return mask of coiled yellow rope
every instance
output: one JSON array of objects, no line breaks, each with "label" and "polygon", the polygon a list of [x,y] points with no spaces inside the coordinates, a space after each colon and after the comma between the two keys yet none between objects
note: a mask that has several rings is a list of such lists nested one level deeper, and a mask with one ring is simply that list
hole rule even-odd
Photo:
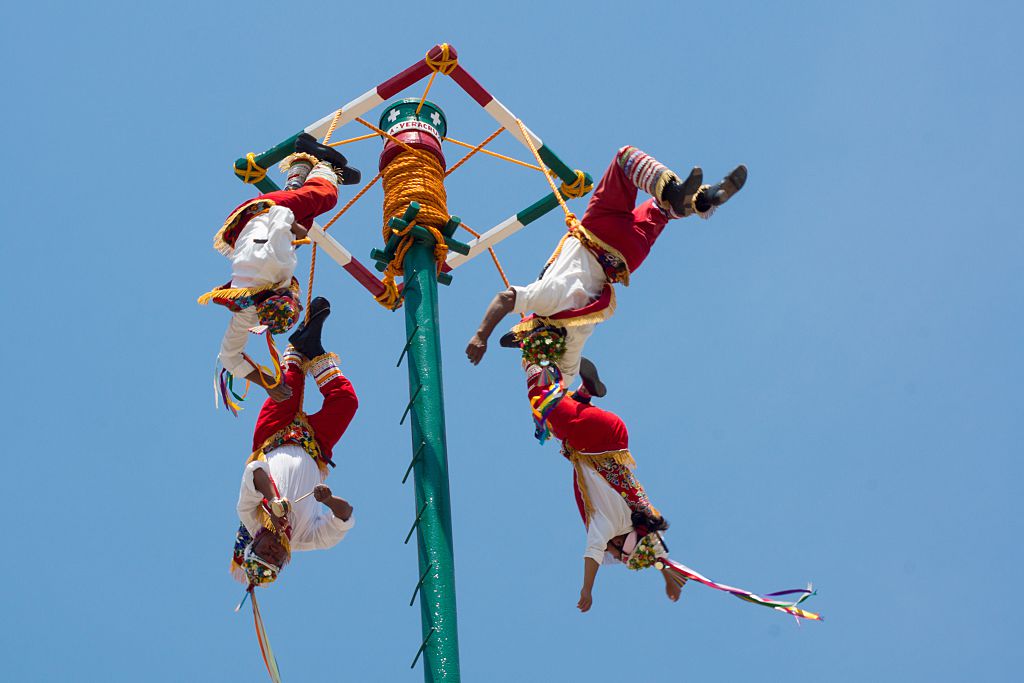
[{"label": "coiled yellow rope", "polygon": [[[394,279],[403,273],[404,258],[413,241],[411,234],[413,226],[418,224],[430,231],[435,240],[434,256],[439,273],[447,257],[448,247],[440,228],[447,224],[449,217],[447,210],[447,197],[444,185],[444,167],[433,155],[415,150],[400,152],[382,171],[382,181],[384,193],[382,237],[386,243],[393,234],[403,237],[386,269],[383,278],[385,292],[375,300],[392,310],[401,304],[401,297]],[[388,219],[402,215],[410,203],[416,201],[421,207],[414,221],[399,232],[388,226]]]}]

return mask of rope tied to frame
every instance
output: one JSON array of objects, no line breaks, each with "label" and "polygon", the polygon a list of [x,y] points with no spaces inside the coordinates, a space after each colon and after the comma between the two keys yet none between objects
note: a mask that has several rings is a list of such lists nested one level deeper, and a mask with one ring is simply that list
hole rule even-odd
[{"label": "rope tied to frame", "polygon": [[567,198],[576,199],[585,196],[593,187],[592,183],[588,183],[584,172],[579,169],[575,170],[576,180],[570,184],[563,182],[559,189],[560,193]]},{"label": "rope tied to frame", "polygon": [[451,48],[446,42],[441,45],[441,55],[438,59],[431,58],[429,50],[425,56],[425,61],[427,65],[433,72],[445,75],[450,75],[458,65],[458,61],[457,57],[451,55]]},{"label": "rope tied to frame", "polygon": [[246,156],[246,169],[241,169],[236,166],[233,166],[234,173],[246,184],[255,184],[260,182],[265,179],[267,173],[267,169],[260,166],[255,159],[255,154],[250,152]]}]

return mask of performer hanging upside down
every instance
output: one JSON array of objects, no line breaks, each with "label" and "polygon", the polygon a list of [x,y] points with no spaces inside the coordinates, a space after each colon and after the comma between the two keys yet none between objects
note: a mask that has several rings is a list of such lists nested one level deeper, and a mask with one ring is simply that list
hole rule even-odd
[{"label": "performer hanging upside down", "polygon": [[[572,463],[574,470],[573,486],[576,502],[587,532],[582,586],[577,607],[583,612],[588,611],[593,603],[592,591],[598,570],[602,564],[621,563],[634,570],[651,566],[668,554],[659,532],[668,528],[668,523],[651,504],[646,493],[634,474],[635,463],[628,449],[628,432],[622,420],[615,414],[591,405],[591,396],[604,392],[592,364],[589,372],[583,374],[583,386],[574,393],[566,393],[559,379],[557,366],[529,364],[525,362],[528,392],[538,420],[538,429],[548,430],[562,442],[562,454]],[[662,570],[667,597],[673,602],[679,599],[683,581],[667,568]]]},{"label": "performer hanging upside down", "polygon": [[[246,202],[234,210],[214,238],[214,246],[232,261],[232,277],[228,283],[201,296],[199,304],[213,302],[226,306],[234,313],[222,341],[219,360],[231,377],[259,382],[276,401],[284,401],[290,394],[290,388],[264,373],[244,352],[249,331],[263,324],[271,335],[284,333],[297,321],[300,309],[298,282],[293,276],[296,265],[295,241],[304,238],[314,218],[336,206],[338,194],[337,185],[340,176],[342,184],[357,183],[361,177],[358,170],[348,166],[345,157],[332,148],[320,144],[309,134],[301,134],[295,144],[295,152],[280,163],[287,175],[285,189],[264,194]],[[225,405],[232,405],[225,394]]]},{"label": "performer hanging upside down", "polygon": [[[579,372],[579,362],[584,344],[597,323],[610,317],[616,305],[612,284],[619,282],[628,287],[630,275],[640,267],[670,218],[680,218],[695,214],[707,218],[741,189],[747,179],[747,168],[741,164],[716,185],[702,185],[703,171],[696,166],[684,181],[655,159],[635,147],[628,146],[620,149],[596,188],[581,222],[568,230],[537,280],[528,286],[514,286],[496,295],[490,304],[478,330],[468,343],[466,353],[471,363],[478,364],[486,352],[488,338],[498,323],[510,312],[535,314],[513,328],[520,342],[530,331],[544,325],[566,328],[566,351],[560,363],[566,381],[570,386]],[[638,189],[652,195],[651,199],[635,207]],[[503,345],[516,345],[514,340],[502,339]]]},{"label": "performer hanging upside down", "polygon": [[[290,338],[291,343],[283,357],[284,380],[291,389],[291,396],[283,402],[265,401],[255,427],[252,452],[243,474],[237,507],[241,522],[237,534],[232,562],[232,574],[251,588],[275,581],[294,550],[327,549],[338,543],[354,525],[353,508],[347,501],[334,495],[324,482],[332,462],[332,450],[356,413],[358,401],[352,385],[339,369],[337,356],[325,352],[321,343],[321,328],[331,308],[325,298],[317,297],[311,304],[310,317]],[[323,396],[322,408],[311,416],[302,412],[302,398],[306,371],[312,376]]]}]

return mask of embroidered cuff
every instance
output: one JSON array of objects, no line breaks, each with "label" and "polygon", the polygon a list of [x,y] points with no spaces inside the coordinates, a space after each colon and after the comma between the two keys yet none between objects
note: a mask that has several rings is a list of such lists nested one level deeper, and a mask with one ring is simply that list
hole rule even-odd
[{"label": "embroidered cuff", "polygon": [[333,379],[343,375],[338,365],[339,357],[333,353],[326,353],[310,361],[308,368],[308,372],[312,376],[318,387],[322,387]]},{"label": "embroidered cuff", "polygon": [[290,367],[293,367],[301,371],[305,371],[304,357],[291,345],[289,345],[282,356],[281,360],[282,368],[286,370]]},{"label": "embroidered cuff", "polygon": [[338,179],[334,168],[328,162],[322,161],[317,163],[307,177],[307,179],[318,178],[326,179],[336,186],[338,183]]}]

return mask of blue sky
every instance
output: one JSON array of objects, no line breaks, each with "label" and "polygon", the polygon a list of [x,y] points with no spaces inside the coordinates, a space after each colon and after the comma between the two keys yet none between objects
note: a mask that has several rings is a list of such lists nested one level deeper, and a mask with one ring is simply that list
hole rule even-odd
[{"label": "blue sky", "polygon": [[[602,570],[590,614],[576,612],[584,535],[570,495],[570,470],[553,445],[536,446],[515,355],[496,347],[473,369],[462,351],[500,280],[486,258],[466,264],[440,294],[462,669],[467,681],[613,680],[627,674],[675,680],[912,681],[1008,680],[1024,663],[1014,637],[1024,627],[1012,594],[1021,561],[1022,231],[1015,203],[1023,138],[1021,10],[1015,3],[662,3],[371,5],[307,3],[37,4],[9,8],[0,33],[4,62],[6,260],[22,318],[8,333],[6,496],[9,508],[1,648],[10,680],[261,680],[264,675],[249,617],[230,611],[242,594],[227,573],[237,487],[258,403],[236,418],[213,409],[209,379],[226,314],[194,305],[195,296],[227,278],[228,264],[209,244],[228,211],[251,194],[229,171],[235,157],[267,148],[412,63],[437,41],[455,44],[465,67],[573,165],[599,175],[618,146],[636,144],[680,171],[698,163],[715,179],[741,161],[751,169],[748,187],[710,220],[673,222],[587,347],[612,389],[604,403],[628,423],[641,480],[671,522],[672,555],[718,580],[763,592],[815,582],[824,623],[803,623],[692,584],[677,605],[665,600],[656,574]],[[410,456],[408,429],[397,425],[408,394],[404,370],[393,367],[403,342],[403,316],[383,311],[340,268],[318,268],[316,290],[335,304],[324,336],[361,394],[361,410],[336,451],[331,487],[354,503],[359,526],[330,552],[300,555],[261,602],[285,680],[413,681],[419,612],[406,606],[417,578],[414,547],[401,544],[415,513],[411,487],[399,484]],[[448,207],[475,228],[487,228],[547,192],[538,174],[483,158],[451,176]],[[562,222],[554,213],[503,244],[498,252],[513,282],[532,280],[561,234]],[[441,81],[433,93],[457,139],[481,140],[495,125],[450,82]],[[379,240],[380,193],[372,193],[331,230],[364,261]],[[374,140],[345,149],[353,163],[372,175],[380,145]],[[495,149],[526,154],[500,139]]]}]

